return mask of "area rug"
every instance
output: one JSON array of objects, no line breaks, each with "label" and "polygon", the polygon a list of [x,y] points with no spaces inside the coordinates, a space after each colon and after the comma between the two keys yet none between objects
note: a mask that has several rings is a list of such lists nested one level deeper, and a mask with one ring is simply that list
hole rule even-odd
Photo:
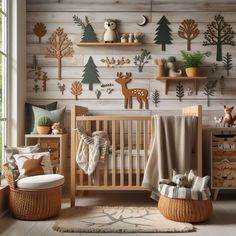
[{"label": "area rug", "polygon": [[157,207],[78,207],[62,210],[59,218],[54,225],[53,229],[60,232],[75,232],[98,233],[119,233],[123,232],[127,233],[150,232],[185,232],[194,231],[193,225],[188,223],[182,223],[171,221],[163,217],[160,213]]}]

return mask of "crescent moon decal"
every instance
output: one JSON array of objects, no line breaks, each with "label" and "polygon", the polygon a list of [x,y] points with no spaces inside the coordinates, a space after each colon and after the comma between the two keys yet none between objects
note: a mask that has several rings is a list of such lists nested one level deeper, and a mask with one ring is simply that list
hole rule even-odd
[{"label": "crescent moon decal", "polygon": [[148,25],[148,18],[144,15],[142,15],[142,20],[139,24],[138,22],[137,25],[142,26],[142,27],[146,25],[147,23]]}]

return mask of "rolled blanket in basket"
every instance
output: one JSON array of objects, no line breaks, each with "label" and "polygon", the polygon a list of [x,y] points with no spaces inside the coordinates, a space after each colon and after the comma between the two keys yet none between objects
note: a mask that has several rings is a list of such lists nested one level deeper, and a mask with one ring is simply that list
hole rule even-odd
[{"label": "rolled blanket in basket", "polygon": [[145,170],[142,185],[145,188],[152,191],[151,198],[158,200],[159,193],[158,190],[159,179],[170,179],[172,176],[172,169],[177,169],[180,173],[184,173],[194,167],[193,166],[192,163],[194,163],[193,156],[193,152],[195,144],[196,136],[197,121],[197,117],[191,116],[165,116],[153,115],[152,118],[152,129],[151,140],[149,150],[149,156],[147,164]]},{"label": "rolled blanket in basket", "polygon": [[95,170],[99,160],[104,158],[108,150],[109,146],[109,140],[108,140],[100,135],[95,135],[92,137],[87,134],[83,129],[79,129],[77,130],[80,134],[80,140],[76,156],[76,161],[78,165],[86,174],[91,175]]}]

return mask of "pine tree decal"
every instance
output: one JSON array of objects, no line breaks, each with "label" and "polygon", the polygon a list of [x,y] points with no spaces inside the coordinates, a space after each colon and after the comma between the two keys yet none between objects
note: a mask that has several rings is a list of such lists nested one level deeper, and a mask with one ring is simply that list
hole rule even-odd
[{"label": "pine tree decal", "polygon": [[85,24],[78,16],[74,15],[73,18],[74,23],[81,27],[83,31],[83,35],[81,41],[82,42],[98,42],[98,40],[95,33],[93,28],[89,21],[87,16],[85,16]]},{"label": "pine tree decal", "polygon": [[155,44],[161,44],[162,46],[162,51],[165,51],[166,49],[166,44],[172,44],[171,40],[172,41],[173,40],[171,36],[171,34],[172,30],[169,27],[170,23],[164,15],[157,24],[159,25],[156,30],[156,36],[154,40]]},{"label": "pine tree decal", "polygon": [[190,51],[191,49],[191,41],[196,38],[199,34],[198,24],[193,20],[191,19],[187,19],[183,21],[179,27],[178,35],[182,38],[187,40],[187,50]]},{"label": "pine tree decal", "polygon": [[184,89],[183,85],[179,82],[176,87],[176,95],[178,98],[181,103],[183,96],[184,98]]},{"label": "pine tree decal", "polygon": [[217,47],[216,61],[222,61],[222,45],[230,45],[234,46],[235,44],[234,40],[233,42],[234,34],[235,34],[230,24],[225,22],[224,19],[224,17],[219,14],[220,15],[215,16],[215,21],[214,21],[207,25],[207,30],[204,34],[206,41],[203,41],[203,46],[212,45],[216,45]]},{"label": "pine tree decal", "polygon": [[155,88],[154,92],[153,92],[151,97],[152,101],[155,105],[156,108],[157,106],[160,101],[159,98],[160,100],[160,95],[158,90],[156,89]]},{"label": "pine tree decal", "polygon": [[213,80],[210,80],[205,84],[204,89],[204,95],[208,96],[207,97],[207,105],[209,108],[210,104],[210,97],[213,96],[214,96],[215,90],[215,88],[217,84],[217,80],[211,81]]},{"label": "pine tree decal", "polygon": [[93,89],[93,84],[100,83],[98,72],[96,68],[96,65],[95,65],[92,57],[90,56],[88,61],[86,65],[85,66],[82,77],[83,77],[83,80],[81,82],[85,84],[89,84],[89,90],[92,91]]},{"label": "pine tree decal", "polygon": [[229,76],[229,72],[233,67],[232,56],[228,51],[227,53],[223,58],[224,69],[227,71],[227,76]]}]

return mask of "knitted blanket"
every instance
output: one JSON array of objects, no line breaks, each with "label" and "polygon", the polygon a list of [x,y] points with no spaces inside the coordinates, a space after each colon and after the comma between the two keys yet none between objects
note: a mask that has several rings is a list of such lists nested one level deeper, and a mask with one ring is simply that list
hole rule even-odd
[{"label": "knitted blanket", "polygon": [[109,147],[109,140],[100,135],[89,136],[84,130],[83,128],[78,128],[77,130],[80,135],[80,140],[76,156],[76,161],[78,165],[86,174],[90,175],[94,172],[99,161],[99,160],[104,159]]}]

